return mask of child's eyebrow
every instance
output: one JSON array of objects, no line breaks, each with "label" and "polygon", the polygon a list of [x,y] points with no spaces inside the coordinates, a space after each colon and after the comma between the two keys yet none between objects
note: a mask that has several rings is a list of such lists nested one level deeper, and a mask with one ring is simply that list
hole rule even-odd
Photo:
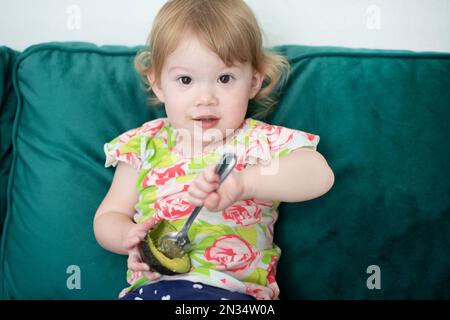
[{"label": "child's eyebrow", "polygon": [[179,69],[187,71],[192,71],[191,69],[186,67],[180,66],[174,66],[170,68],[169,67],[169,72],[171,72],[171,71]]}]

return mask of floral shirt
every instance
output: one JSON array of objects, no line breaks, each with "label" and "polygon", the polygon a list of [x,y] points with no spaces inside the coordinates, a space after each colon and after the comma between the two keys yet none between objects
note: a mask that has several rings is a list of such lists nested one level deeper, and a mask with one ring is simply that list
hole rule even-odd
[{"label": "floral shirt", "polygon": [[[238,161],[234,171],[241,171],[246,167],[261,163],[270,164],[267,170],[275,170],[270,168],[276,159],[298,148],[306,147],[315,149],[319,141],[319,136],[292,129],[269,124],[249,118],[244,122],[224,144],[205,154],[190,158],[185,157],[175,150],[175,138],[178,130],[171,125],[166,117],[144,123],[141,127],[127,131],[103,146],[106,156],[105,167],[116,166],[119,161],[127,162],[140,172],[136,186],[139,196],[134,219],[137,224],[152,216],[160,221],[166,218],[179,231],[195,206],[187,201],[187,192],[191,183],[205,167],[218,162],[223,152],[230,151],[235,153]],[[258,299],[278,299],[279,289],[275,279],[276,267],[281,251],[273,242],[274,223],[277,219],[279,201],[252,198],[236,202],[231,206],[219,212],[211,212],[203,208],[189,230],[191,245],[190,257],[192,265],[190,272],[183,274],[170,276],[162,275],[157,279],[149,280],[139,272],[127,271],[127,280],[130,285],[121,292],[120,296],[142,285],[161,280],[171,280],[180,279],[203,283],[250,295]]]}]

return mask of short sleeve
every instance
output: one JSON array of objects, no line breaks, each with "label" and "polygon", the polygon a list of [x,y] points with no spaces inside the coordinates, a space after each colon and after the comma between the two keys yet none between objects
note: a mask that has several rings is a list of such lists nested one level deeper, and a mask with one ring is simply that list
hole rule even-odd
[{"label": "short sleeve", "polygon": [[298,130],[284,127],[280,126],[272,126],[267,132],[267,137],[270,148],[271,156],[273,158],[277,158],[289,153],[294,150],[301,148],[308,148],[316,150],[320,139],[319,135],[316,135]]},{"label": "short sleeve", "polygon": [[105,167],[111,166],[116,167],[119,161],[122,161],[133,166],[137,171],[141,166],[141,158],[140,154],[141,150],[141,146],[142,128],[137,128],[135,129],[131,129],[120,135],[104,145],[104,150],[106,157]]},{"label": "short sleeve", "polygon": [[250,124],[251,128],[249,136],[249,142],[247,156],[247,163],[268,162],[272,159],[280,157],[293,151],[300,148],[308,148],[316,150],[320,137],[317,135],[301,131],[280,126],[267,124],[259,121],[255,121]]}]

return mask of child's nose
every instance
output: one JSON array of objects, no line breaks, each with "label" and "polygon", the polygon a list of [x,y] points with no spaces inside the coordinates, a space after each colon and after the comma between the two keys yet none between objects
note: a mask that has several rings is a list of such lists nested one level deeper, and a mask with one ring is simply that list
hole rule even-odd
[{"label": "child's nose", "polygon": [[213,106],[218,104],[218,100],[214,92],[211,88],[202,88],[199,92],[196,101],[196,106]]}]

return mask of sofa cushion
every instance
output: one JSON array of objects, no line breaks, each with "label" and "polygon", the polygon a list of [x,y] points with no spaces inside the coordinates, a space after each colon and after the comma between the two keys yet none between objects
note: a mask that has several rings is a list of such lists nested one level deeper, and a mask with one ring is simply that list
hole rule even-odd
[{"label": "sofa cushion", "polygon": [[11,137],[13,124],[17,103],[16,98],[12,84],[12,73],[13,65],[19,52],[3,46],[0,49],[0,235],[1,235],[3,223],[6,212],[6,196],[7,184],[12,158],[12,141]]},{"label": "sofa cushion", "polygon": [[[98,48],[92,44],[56,44],[39,45],[26,50],[21,57],[16,70],[16,84],[21,97],[14,137],[16,145],[11,190],[11,205],[8,209],[9,222],[6,226],[2,257],[4,295],[8,298],[52,299],[57,298],[81,299],[92,298],[115,298],[122,287],[126,286],[124,269],[127,265],[124,257],[107,252],[96,243],[92,228],[92,222],[95,211],[105,194],[114,172],[104,168],[103,143],[112,137],[146,119],[161,116],[159,112],[146,106],[145,98],[137,76],[133,71],[133,59],[136,49],[112,47]],[[68,289],[67,281],[78,269],[81,275],[81,289]]]},{"label": "sofa cushion", "polygon": [[[282,204],[275,232],[275,241],[282,249],[277,278],[281,288],[281,299],[436,298],[450,297],[449,287],[444,284],[450,276],[450,259],[447,253],[450,242],[450,173],[448,167],[450,155],[445,142],[450,132],[446,122],[449,117],[450,55],[387,51],[283,46],[276,49],[289,57],[294,68],[277,110],[264,121],[321,135],[320,153],[324,154],[335,173],[336,181],[332,190],[321,198],[302,203]],[[114,170],[104,168],[103,143],[123,132],[153,118],[164,116],[163,110],[147,107],[144,91],[132,67],[133,56],[138,48],[100,47],[84,43],[52,43],[31,47],[22,54],[15,70],[15,83],[20,99],[13,137],[15,144],[7,221],[4,228],[0,266],[4,275],[1,286],[3,298],[78,299],[113,299],[125,285],[126,258],[105,251],[96,243],[92,228],[92,219],[111,182]],[[381,272],[381,289],[369,290],[366,285],[367,267],[378,265]]]},{"label": "sofa cushion", "polygon": [[[450,54],[438,54],[389,51],[308,48],[312,53],[291,46],[286,52],[293,58],[294,71],[279,110],[268,121],[298,128],[321,135],[319,150],[325,155],[335,173],[335,184],[329,193],[316,200],[293,204],[282,204],[280,218],[275,230],[276,240],[283,251],[278,271],[281,286],[289,298],[346,299],[435,299],[450,298],[450,258],[448,251],[450,244],[450,150],[447,146],[450,135],[450,89]],[[373,273],[371,265],[380,267],[381,289],[368,289],[367,280]]]}]

